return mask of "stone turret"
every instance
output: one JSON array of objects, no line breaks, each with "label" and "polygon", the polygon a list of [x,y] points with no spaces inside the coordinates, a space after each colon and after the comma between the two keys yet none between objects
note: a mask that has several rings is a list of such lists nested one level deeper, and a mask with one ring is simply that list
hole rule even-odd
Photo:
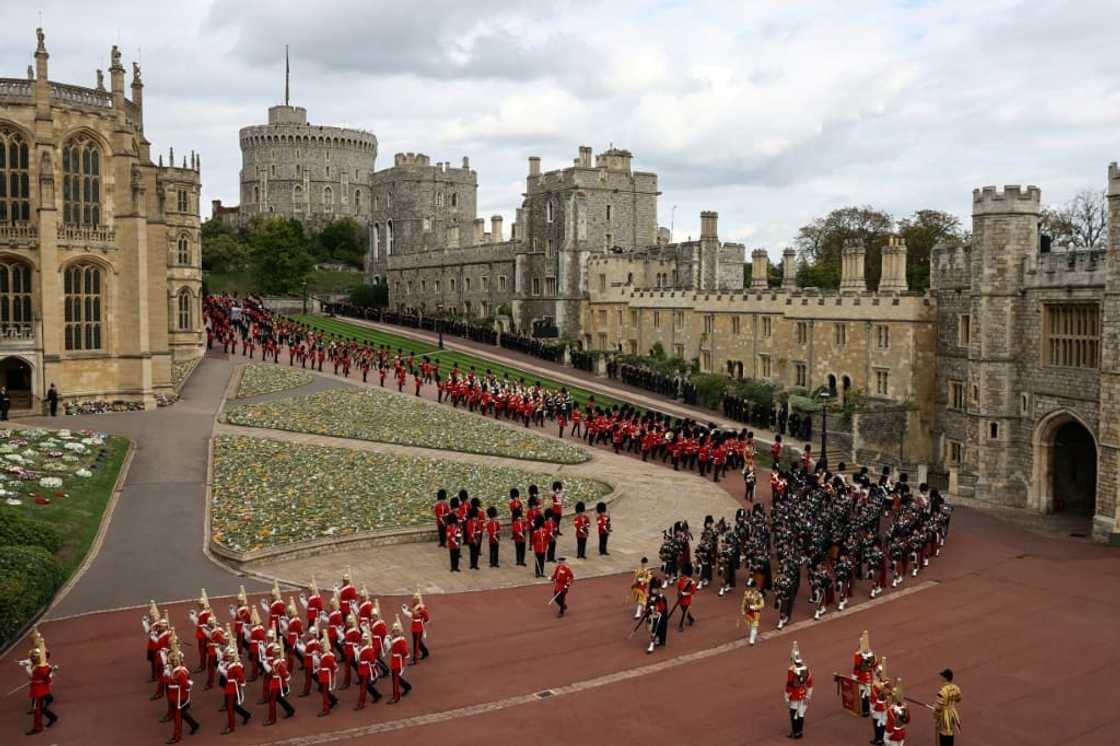
[{"label": "stone turret", "polygon": [[491,242],[501,242],[503,239],[503,217],[500,215],[493,215],[491,218]]},{"label": "stone turret", "polygon": [[700,237],[702,241],[708,239],[714,240],[718,239],[718,213],[713,211],[704,211],[700,213],[701,224]]},{"label": "stone turret", "polygon": [[540,157],[536,156],[530,156],[528,159],[529,167],[529,171],[528,175],[531,177],[535,177],[540,175]]},{"label": "stone turret", "polygon": [[888,239],[888,244],[882,249],[882,267],[879,291],[886,293],[902,293],[908,290],[906,270],[907,250],[905,239],[900,236],[891,235]]},{"label": "stone turret", "polygon": [[862,292],[866,291],[865,268],[866,247],[861,239],[849,239],[844,242],[841,252],[841,277],[840,288],[841,292]]},{"label": "stone turret", "polygon": [[751,255],[752,263],[752,271],[751,290],[765,290],[768,286],[768,252],[763,248],[753,250]]},{"label": "stone turret", "polygon": [[782,287],[788,291],[795,289],[797,285],[796,278],[797,271],[796,262],[796,250],[792,248],[787,248],[783,250],[782,275]]}]

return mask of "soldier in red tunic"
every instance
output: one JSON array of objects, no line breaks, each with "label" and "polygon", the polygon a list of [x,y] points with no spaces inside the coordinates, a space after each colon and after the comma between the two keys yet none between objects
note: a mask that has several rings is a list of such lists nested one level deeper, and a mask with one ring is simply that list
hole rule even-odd
[{"label": "soldier in red tunic", "polygon": [[351,613],[347,618],[347,627],[343,636],[343,659],[344,671],[343,684],[340,689],[348,689],[351,684],[351,669],[357,669],[357,654],[360,647],[362,634],[357,621],[357,617]]},{"label": "soldier in red tunic", "polygon": [[207,646],[207,682],[204,689],[212,689],[214,685],[219,663],[224,649],[227,643],[225,632],[222,627],[218,626],[217,620],[212,617],[207,621],[205,628],[207,636],[205,642]]},{"label": "soldier in red tunic", "polygon": [[263,599],[260,601],[262,610],[268,615],[268,628],[280,635],[280,619],[284,616],[286,609],[277,581],[274,578],[274,584],[270,594],[271,599],[268,603]]},{"label": "soldier in red tunic", "polygon": [[198,672],[205,671],[207,664],[207,647],[206,643],[207,635],[205,627],[209,619],[213,616],[205,589],[203,588],[198,602],[200,606],[198,612],[192,609],[188,614],[195,627],[195,637],[199,655],[199,663]]},{"label": "soldier in red tunic", "polygon": [[185,720],[189,726],[192,735],[198,730],[199,724],[190,713],[192,681],[189,676],[190,671],[184,664],[183,657],[176,639],[172,645],[169,661],[171,666],[170,680],[168,686],[168,694],[173,706],[173,735],[166,743],[171,744],[178,743],[182,736],[182,725]]},{"label": "soldier in red tunic", "polygon": [[612,530],[611,525],[611,520],[605,502],[599,502],[596,507],[599,544],[599,555],[604,556],[609,556],[607,548],[609,537]]},{"label": "soldier in red tunic", "polygon": [[322,652],[319,659],[318,672],[318,680],[319,690],[322,696],[322,708],[319,717],[329,715],[332,708],[339,702],[333,693],[335,675],[338,669],[335,654],[328,636],[325,631],[320,642]]},{"label": "soldier in red tunic", "polygon": [[454,512],[448,512],[446,520],[446,542],[449,554],[450,566],[450,572],[460,572],[459,566],[461,555],[461,540],[462,536],[458,518]]},{"label": "soldier in red tunic", "polygon": [[302,654],[299,650],[298,643],[302,640],[304,629],[304,622],[296,605],[294,597],[290,596],[286,616],[281,619],[282,636],[287,654],[288,671],[293,671],[293,656],[297,657],[302,664]]},{"label": "soldier in red tunic", "polygon": [[795,640],[791,654],[791,664],[788,669],[785,691],[785,698],[789,711],[791,730],[787,737],[794,739],[803,738],[804,720],[813,689],[813,680],[811,671],[801,658],[798,645]]},{"label": "soldier in red tunic", "polygon": [[535,557],[535,577],[539,578],[544,577],[544,569],[549,540],[549,535],[545,524],[545,520],[543,516],[537,515],[534,520],[534,528],[531,535],[532,547]]},{"label": "soldier in red tunic", "polygon": [[318,625],[320,615],[324,609],[323,600],[318,588],[314,576],[312,576],[310,584],[310,596],[305,596],[301,591],[300,598],[301,604],[306,611],[308,628]]},{"label": "soldier in red tunic", "polygon": [[41,732],[44,728],[42,720],[46,715],[48,729],[60,718],[49,708],[54,699],[51,693],[52,674],[56,668],[49,663],[45,642],[36,628],[33,632],[33,639],[35,646],[30,652],[29,659],[21,662],[29,678],[29,693],[33,706],[33,727],[26,735],[31,735]]},{"label": "soldier in red tunic", "polygon": [[222,735],[231,733],[235,731],[235,715],[241,715],[242,725],[246,725],[251,718],[251,713],[243,707],[243,689],[245,682],[244,668],[240,661],[236,645],[232,644],[224,650],[224,660],[219,668],[224,682],[223,687],[224,691],[225,709],[227,716],[227,726]]},{"label": "soldier in red tunic", "polygon": [[681,574],[677,582],[678,604],[681,608],[681,616],[677,631],[683,631],[686,621],[691,626],[695,621],[691,614],[690,608],[696,589],[696,585],[691,576],[692,574],[691,564],[686,562],[682,569]]},{"label": "soldier in red tunic", "polygon": [[449,509],[447,502],[447,491],[441,488],[437,493],[437,497],[436,502],[433,507],[439,541],[438,544],[441,548],[446,546],[446,524],[445,520]]},{"label": "soldier in red tunic", "polygon": [[417,591],[413,597],[413,605],[411,609],[403,603],[401,609],[402,613],[411,620],[412,652],[412,662],[415,666],[418,662],[418,655],[420,660],[427,658],[430,654],[425,644],[427,626],[431,620],[430,613],[424,603],[421,593]]},{"label": "soldier in red tunic", "polygon": [[268,725],[275,724],[277,715],[276,708],[278,703],[284,710],[286,719],[294,716],[294,709],[287,699],[287,695],[290,689],[290,675],[284,650],[283,638],[279,638],[277,642],[272,646],[270,653],[269,688],[269,719],[263,724]]},{"label": "soldier in red tunic", "polygon": [[886,660],[885,656],[880,659],[875,669],[871,689],[871,701],[874,737],[870,743],[876,746],[883,746],[887,719],[887,712],[890,706],[892,697],[892,685],[885,673],[885,664]]},{"label": "soldier in red tunic", "polygon": [[393,697],[389,704],[398,703],[402,694],[406,695],[411,691],[412,685],[403,678],[403,670],[409,655],[408,644],[403,634],[401,622],[398,616],[392,628],[392,638],[389,645],[390,667],[392,677]]},{"label": "soldier in red tunic", "polygon": [[575,508],[575,515],[573,521],[577,544],[577,559],[586,559],[586,545],[589,534],[590,526],[590,519],[586,514],[586,505],[581,501],[576,503]]},{"label": "soldier in red tunic", "polygon": [[361,647],[358,654],[359,700],[353,709],[360,710],[365,708],[367,694],[372,697],[374,704],[380,700],[381,696],[375,685],[378,677],[378,652],[375,648],[371,634],[367,631],[363,634]]},{"label": "soldier in red tunic", "polygon": [[305,674],[305,680],[304,691],[298,696],[303,697],[309,696],[312,688],[312,680],[318,681],[319,660],[322,652],[318,629],[315,625],[311,625],[307,631],[306,638],[297,643],[298,649],[302,657],[302,661]]},{"label": "soldier in red tunic", "polygon": [[858,680],[858,689],[862,704],[862,717],[869,717],[871,713],[870,706],[871,688],[873,673],[878,662],[870,647],[868,630],[864,630],[860,640],[860,646],[853,656],[853,677]]},{"label": "soldier in red tunic", "polygon": [[560,557],[552,575],[554,596],[550,602],[555,601],[559,608],[559,612],[558,616],[563,617],[566,611],[567,606],[566,601],[567,594],[571,587],[574,581],[574,574],[570,567],[566,564],[566,557]]},{"label": "soldier in red tunic", "polygon": [[893,702],[887,712],[886,725],[886,746],[904,746],[906,735],[906,728],[910,720],[910,714],[904,698],[901,679],[896,679],[892,688]]},{"label": "soldier in red tunic", "polygon": [[230,642],[248,652],[248,629],[251,625],[251,609],[244,586],[241,586],[237,598],[238,602],[236,606],[230,605],[230,614],[233,621],[233,636]]},{"label": "soldier in red tunic", "polygon": [[340,609],[344,617],[351,615],[351,606],[356,604],[358,596],[356,587],[352,584],[351,571],[350,565],[348,566],[342,578],[342,584],[338,591]]}]

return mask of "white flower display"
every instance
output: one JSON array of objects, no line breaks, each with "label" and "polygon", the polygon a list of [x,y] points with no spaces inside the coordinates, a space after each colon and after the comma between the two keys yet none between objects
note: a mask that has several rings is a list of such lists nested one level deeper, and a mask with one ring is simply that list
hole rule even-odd
[{"label": "white flower display", "polygon": [[75,476],[83,478],[89,478],[93,476],[92,471],[83,468],[78,470],[74,472]]},{"label": "white flower display", "polygon": [[64,448],[68,450],[73,451],[76,453],[84,453],[86,450],[86,446],[79,442],[69,442],[64,444]]},{"label": "white flower display", "polygon": [[56,489],[61,487],[63,483],[62,479],[58,477],[44,477],[39,480],[39,485],[44,488],[51,489]]}]

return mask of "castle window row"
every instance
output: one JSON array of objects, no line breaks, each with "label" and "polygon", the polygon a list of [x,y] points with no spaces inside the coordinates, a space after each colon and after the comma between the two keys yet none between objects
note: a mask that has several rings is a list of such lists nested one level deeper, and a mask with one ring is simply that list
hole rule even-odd
[{"label": "castle window row", "polygon": [[0,223],[12,223],[30,220],[29,160],[28,147],[21,134],[11,129],[0,129]]},{"label": "castle window row", "polygon": [[[305,135],[251,135],[242,140],[243,144],[261,145],[288,144],[318,145],[329,148],[343,147],[364,150],[371,150],[375,148],[374,143],[346,138],[336,138],[327,136]],[[272,157],[275,157],[275,150],[271,150]],[[328,158],[331,151],[327,150]]]}]

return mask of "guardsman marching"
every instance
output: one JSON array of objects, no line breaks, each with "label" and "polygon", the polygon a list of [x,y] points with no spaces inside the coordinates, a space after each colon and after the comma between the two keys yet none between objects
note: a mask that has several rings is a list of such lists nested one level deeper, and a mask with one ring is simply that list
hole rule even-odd
[{"label": "guardsman marching", "polygon": [[871,712],[870,707],[870,698],[873,672],[877,664],[877,660],[870,646],[868,630],[864,630],[860,638],[860,646],[853,656],[853,677],[858,680],[858,690],[862,705],[862,717],[869,717]]},{"label": "guardsman marching", "polygon": [[430,654],[424,642],[427,636],[426,628],[432,619],[421,594],[418,590],[413,597],[413,605],[410,610],[406,604],[401,605],[401,612],[411,620],[412,652],[412,661],[414,665],[420,660],[427,658]]},{"label": "guardsman marching", "polygon": [[748,582],[748,586],[743,595],[740,610],[744,623],[747,627],[749,644],[754,646],[756,643],[762,610],[765,604],[764,598],[758,588],[754,586],[752,578]]},{"label": "guardsman marching", "polygon": [[891,746],[904,746],[906,735],[906,728],[910,719],[910,714],[904,697],[901,679],[896,679],[893,688],[893,703],[887,712],[886,727],[886,745]]},{"label": "guardsman marching", "polygon": [[278,703],[285,711],[285,719],[294,716],[294,709],[287,699],[287,695],[290,689],[290,675],[287,665],[286,656],[284,649],[283,637],[278,637],[276,642],[271,647],[270,653],[271,657],[269,671],[269,719],[263,724],[268,725],[275,725],[277,713],[276,708]]},{"label": "guardsman marching", "polygon": [[879,746],[883,746],[886,726],[887,712],[892,699],[891,688],[891,683],[885,672],[886,657],[881,657],[875,669],[871,689],[871,701],[874,737],[870,743]]},{"label": "guardsman marching", "polygon": [[190,728],[190,733],[194,734],[199,728],[199,724],[190,713],[192,683],[189,670],[184,663],[183,656],[176,639],[173,640],[169,661],[171,666],[170,680],[168,686],[168,695],[173,705],[173,735],[166,743],[171,744],[178,743],[182,736],[182,725],[185,720]]},{"label": "guardsman marching", "polygon": [[667,642],[668,618],[668,605],[667,600],[657,585],[653,584],[650,590],[645,614],[649,628],[650,637],[647,654],[653,653],[655,646],[665,646]]},{"label": "guardsman marching", "polygon": [[248,627],[252,625],[250,604],[243,584],[239,590],[236,607],[231,605],[230,610],[233,623],[231,643],[236,645],[242,649],[248,650]]},{"label": "guardsman marching", "polygon": [[690,564],[686,563],[677,582],[678,600],[677,602],[681,609],[681,616],[677,631],[683,631],[686,621],[691,626],[695,621],[691,614],[690,608],[696,589],[696,585],[691,576],[692,572]]},{"label": "guardsman marching", "polygon": [[198,672],[205,671],[207,664],[207,647],[206,643],[207,633],[205,628],[208,621],[213,616],[205,588],[203,588],[198,602],[200,607],[198,611],[191,610],[188,615],[195,626],[195,637],[199,655],[199,663]]},{"label": "guardsman marching", "polygon": [[639,567],[634,572],[634,580],[631,586],[632,601],[636,604],[634,619],[640,619],[646,606],[650,585],[653,579],[653,573],[648,567],[648,558],[642,557]]},{"label": "guardsman marching", "polygon": [[271,601],[266,603],[262,598],[261,603],[262,608],[268,615],[268,629],[275,631],[279,637],[281,633],[280,622],[286,611],[286,608],[278,585],[278,581],[274,579],[274,585],[270,592]]},{"label": "guardsman marching", "polygon": [[791,664],[788,669],[785,691],[785,699],[790,713],[791,731],[786,737],[794,739],[803,738],[804,720],[808,705],[811,699],[813,688],[813,680],[811,671],[801,658],[798,643],[794,641],[791,653]]},{"label": "guardsman marching", "polygon": [[938,737],[938,746],[953,746],[956,733],[960,730],[961,720],[957,708],[961,700],[961,690],[953,681],[954,675],[952,669],[944,669],[940,675],[946,681],[939,690],[933,710]]},{"label": "guardsman marching", "polygon": [[310,695],[313,679],[318,682],[319,661],[322,652],[317,625],[312,624],[308,627],[306,638],[298,643],[298,650],[302,657],[302,661],[305,674],[305,680],[304,691],[298,696],[305,697]]},{"label": "guardsman marching", "polygon": [[567,565],[565,557],[560,557],[552,575],[554,596],[552,600],[556,602],[559,608],[559,612],[558,616],[563,617],[567,608],[566,600],[567,594],[571,587],[574,581],[574,574],[569,566]]},{"label": "guardsman marching", "polygon": [[335,676],[337,669],[337,660],[332,644],[326,631],[324,631],[323,636],[320,642],[321,652],[319,660],[318,675],[319,690],[322,696],[322,709],[318,717],[329,715],[332,708],[337,705],[338,701],[333,692]]},{"label": "guardsman marching", "polygon": [[577,546],[577,559],[586,559],[586,545],[590,530],[590,519],[586,513],[586,507],[583,501],[578,501],[575,506],[575,514],[573,521],[576,536]]},{"label": "guardsman marching", "polygon": [[251,713],[243,707],[243,689],[245,682],[244,668],[240,661],[237,646],[231,642],[224,652],[224,660],[220,667],[221,674],[224,680],[224,687],[225,710],[227,714],[227,726],[222,735],[234,732],[235,728],[235,715],[240,715],[242,719],[242,725],[246,725],[251,718]]},{"label": "guardsman marching", "polygon": [[374,704],[381,699],[381,695],[376,688],[375,684],[378,677],[378,651],[374,648],[372,636],[367,630],[362,636],[362,646],[358,655],[359,698],[354,710],[360,710],[365,708],[367,693],[372,697]]},{"label": "guardsman marching", "polygon": [[301,604],[306,611],[307,615],[307,624],[309,628],[312,626],[317,625],[319,616],[324,610],[323,600],[318,588],[315,578],[312,576],[310,584],[310,596],[305,596],[301,591],[300,598]]},{"label": "guardsman marching", "polygon": [[[160,618],[159,612],[153,599],[147,614],[142,618],[141,622],[147,636],[146,647],[146,656],[151,668],[151,676],[150,681],[159,681],[162,664],[160,657],[160,651],[162,646],[161,639],[166,635],[169,641],[169,635],[165,621]],[[159,699],[163,694],[162,683],[159,683],[153,699]]]},{"label": "guardsman marching", "polygon": [[256,607],[251,607],[251,624],[249,629],[248,640],[251,674],[250,681],[255,681],[260,674],[260,663],[264,645],[267,639],[267,635]]},{"label": "guardsman marching", "polygon": [[347,627],[343,636],[343,663],[345,671],[341,689],[348,689],[351,684],[351,669],[357,669],[357,656],[361,643],[362,634],[357,621],[357,617],[352,613],[347,618]]},{"label": "guardsman marching", "polygon": [[403,674],[404,667],[408,657],[408,643],[404,636],[399,617],[396,617],[392,630],[392,637],[389,645],[390,667],[392,679],[393,697],[388,704],[394,704],[400,701],[403,687],[403,695],[407,695],[412,690],[412,685],[404,679]]},{"label": "guardsman marching", "polygon": [[302,653],[299,649],[299,642],[303,639],[304,622],[301,617],[294,597],[290,596],[286,615],[281,621],[282,635],[287,653],[287,661],[289,673],[293,670],[292,656],[296,656],[302,664]]},{"label": "guardsman marching", "polygon": [[43,716],[47,718],[47,728],[51,727],[59,718],[50,708],[53,698],[51,687],[55,667],[49,663],[46,645],[36,627],[33,631],[33,647],[27,660],[21,661],[29,678],[29,693],[33,708],[33,728],[26,733],[32,735],[41,732],[44,727],[42,722]]},{"label": "guardsman marching", "polygon": [[352,582],[352,572],[350,566],[348,565],[345,572],[342,577],[342,584],[338,590],[338,594],[340,605],[340,609],[344,618],[351,614],[352,606],[356,606],[358,595],[357,589]]},{"label": "guardsman marching", "polygon": [[215,679],[222,654],[227,642],[225,631],[217,622],[212,615],[205,626],[207,636],[205,642],[207,649],[207,682],[204,689],[213,689]]}]

